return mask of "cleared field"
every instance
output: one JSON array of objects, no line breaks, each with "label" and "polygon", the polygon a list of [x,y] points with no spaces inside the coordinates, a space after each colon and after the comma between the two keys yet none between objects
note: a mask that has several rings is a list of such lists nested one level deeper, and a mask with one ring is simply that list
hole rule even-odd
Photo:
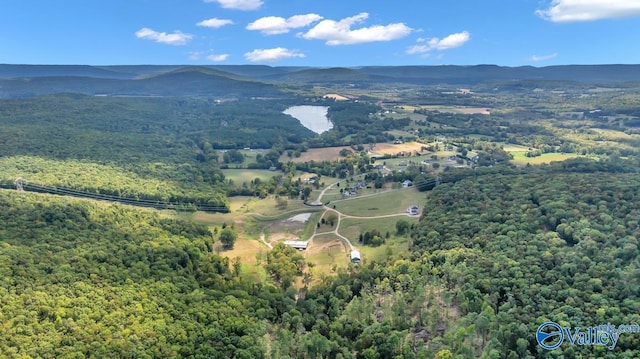
[{"label": "cleared field", "polygon": [[597,133],[606,140],[616,141],[619,140],[634,140],[640,139],[640,135],[634,134],[628,134],[624,132],[615,130],[607,129],[593,129],[593,131]]},{"label": "cleared field", "polygon": [[313,277],[312,285],[320,282],[322,275],[334,274],[336,269],[346,267],[349,263],[349,253],[346,248],[344,242],[338,237],[332,234],[320,235],[316,236],[308,249],[304,253],[308,261],[314,264],[311,270]]},{"label": "cleared field", "polygon": [[409,238],[403,237],[398,238],[392,238],[388,239],[386,243],[378,247],[363,246],[359,246],[358,249],[361,254],[363,263],[374,260],[383,260],[389,257],[389,254],[393,254],[397,253],[406,252],[409,246]]},{"label": "cleared field", "polygon": [[492,109],[484,107],[474,107],[452,106],[420,106],[421,109],[450,113],[473,114],[479,114],[490,115]]},{"label": "cleared field", "polygon": [[[421,206],[424,202],[427,194],[421,193],[416,189],[411,187],[409,188],[389,191],[371,196],[364,196],[333,203],[338,211],[346,215],[365,217],[406,213],[407,206],[416,205]],[[399,216],[397,218],[405,218]]]},{"label": "cleared field", "polygon": [[416,152],[421,152],[421,148],[426,145],[421,143],[415,142],[408,142],[400,144],[386,143],[377,143],[373,149],[373,153],[379,155],[389,154],[394,155],[404,152],[408,152],[412,153],[418,151]]},{"label": "cleared field", "polygon": [[[257,154],[264,154],[269,150],[261,149],[242,149],[238,151],[243,154],[245,158],[244,165],[248,163],[255,163]],[[223,164],[223,160],[224,150],[220,150],[218,153],[218,162]]]},{"label": "cleared field", "polygon": [[[306,152],[303,152],[299,158],[293,157],[289,158],[285,153],[280,157],[280,161],[285,163],[290,161],[296,163],[312,161],[332,161],[344,158],[339,154],[342,149],[354,150],[347,146],[336,146],[338,147],[314,148],[310,149]],[[417,142],[409,142],[400,144],[386,143],[377,143],[373,149],[372,154],[377,155],[396,155],[400,153],[408,153],[421,152],[421,147],[427,145]]]},{"label": "cleared field", "polygon": [[439,159],[445,157],[437,153],[429,153],[424,155],[418,156],[404,157],[400,157],[391,159],[387,159],[376,161],[376,164],[384,162],[385,165],[390,169],[401,169],[406,166],[410,164],[421,165],[421,162],[427,160],[431,160],[431,156],[434,154],[438,156]]},{"label": "cleared field", "polygon": [[235,244],[234,248],[230,250],[221,250],[220,243],[214,244],[214,250],[221,256],[229,258],[230,262],[231,263],[239,257],[243,274],[245,274],[261,282],[265,280],[267,275],[263,266],[258,265],[258,257],[262,256],[266,259],[266,252],[269,250],[266,245],[258,241],[251,239],[247,239],[240,236]]},{"label": "cleared field", "polygon": [[341,149],[347,149],[351,150],[350,146],[336,146],[338,147],[315,148],[310,149],[306,152],[302,152],[300,157],[293,157],[289,158],[285,152],[280,158],[281,162],[285,163],[290,161],[296,163],[312,161],[333,161],[342,158],[339,153]]},{"label": "cleared field", "polygon": [[255,169],[223,169],[222,171],[225,176],[225,178],[233,181],[235,185],[240,185],[243,183],[249,183],[254,179],[258,178],[262,181],[268,181],[274,176],[281,174],[281,172],[265,170]]},{"label": "cleared field", "polygon": [[410,223],[418,223],[418,217],[393,217],[373,219],[359,219],[347,218],[342,220],[341,223],[339,233],[350,239],[354,245],[359,246],[358,239],[360,234],[374,229],[380,231],[384,236],[388,231],[390,234],[390,239],[394,239],[396,231],[396,222],[400,220],[404,220]]},{"label": "cleared field", "polygon": [[518,165],[525,165],[528,163],[532,165],[549,163],[555,161],[561,161],[582,156],[575,154],[551,153],[546,153],[539,156],[533,157],[526,157],[525,154],[527,152],[511,152],[514,157],[511,163]]},{"label": "cleared field", "polygon": [[322,97],[332,99],[338,101],[344,101],[349,100],[349,98],[338,94],[332,93],[328,94],[326,94]]},{"label": "cleared field", "polygon": [[529,148],[525,146],[513,144],[502,144],[503,150],[507,152],[526,152]]}]

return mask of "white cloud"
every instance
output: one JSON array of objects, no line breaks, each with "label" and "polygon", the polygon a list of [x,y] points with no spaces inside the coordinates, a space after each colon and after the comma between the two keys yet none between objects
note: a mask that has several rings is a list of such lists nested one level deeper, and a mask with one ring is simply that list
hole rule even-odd
[{"label": "white cloud", "polygon": [[364,21],[369,17],[369,13],[360,13],[360,14],[337,21],[327,19],[320,22],[308,31],[298,35],[306,39],[310,39],[325,40],[327,45],[345,45],[372,42],[381,41],[388,41],[398,39],[407,36],[413,30],[403,23],[394,23],[386,25],[378,25],[353,29],[351,27],[356,24]]},{"label": "white cloud", "polygon": [[207,59],[214,62],[221,62],[226,60],[229,56],[229,54],[212,54],[207,56]]},{"label": "white cloud", "polygon": [[166,44],[173,45],[184,45],[193,38],[193,35],[184,33],[177,31],[173,33],[158,32],[148,28],[143,28],[138,31],[135,34],[137,38],[144,39]]},{"label": "white cloud", "polygon": [[550,60],[558,56],[557,52],[552,54],[546,55],[532,55],[528,60],[532,62],[538,62]]},{"label": "white cloud", "polygon": [[451,34],[442,39],[436,37],[429,39],[419,38],[418,43],[427,43],[423,44],[416,45],[409,47],[406,51],[407,54],[423,54],[429,52],[433,50],[445,50],[459,47],[463,45],[470,40],[471,36],[468,31],[463,31],[463,32]]},{"label": "white cloud", "polygon": [[263,0],[203,0],[207,3],[216,2],[214,3],[219,3],[221,7],[229,9],[244,10],[256,10],[260,8],[263,4]]},{"label": "white cloud", "polygon": [[640,16],[640,1],[636,0],[553,0],[548,9],[541,10],[537,10],[536,14],[542,18],[554,22],[568,22],[589,21]]},{"label": "white cloud", "polygon": [[264,34],[269,35],[281,34],[289,32],[291,29],[304,27],[322,19],[321,15],[310,13],[312,14],[296,15],[292,16],[287,19],[280,17],[273,16],[263,17],[247,25],[246,29],[260,31]]},{"label": "white cloud", "polygon": [[234,23],[232,20],[226,19],[211,18],[211,19],[204,20],[195,24],[198,26],[213,28],[219,28],[223,26],[232,24]]},{"label": "white cloud", "polygon": [[[225,61],[231,55],[227,54],[210,54],[205,57],[206,59],[210,61],[217,62]],[[193,61],[197,61],[201,59],[203,55],[203,53],[198,51],[194,51],[189,53],[189,59]]]},{"label": "white cloud", "polygon": [[267,49],[256,49],[251,52],[245,53],[244,55],[246,59],[252,62],[274,62],[289,58],[303,58],[306,56],[299,51],[286,49],[287,48],[278,47],[277,48]]}]

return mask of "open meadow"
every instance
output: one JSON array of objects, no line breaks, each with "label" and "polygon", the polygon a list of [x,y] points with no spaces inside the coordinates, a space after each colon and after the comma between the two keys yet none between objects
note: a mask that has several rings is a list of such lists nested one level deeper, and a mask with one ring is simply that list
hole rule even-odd
[{"label": "open meadow", "polygon": [[346,215],[358,217],[370,217],[390,215],[401,215],[406,213],[406,209],[412,205],[416,205],[420,206],[425,201],[426,195],[413,187],[385,191],[374,194],[360,196],[332,202],[332,206],[337,210]]}]

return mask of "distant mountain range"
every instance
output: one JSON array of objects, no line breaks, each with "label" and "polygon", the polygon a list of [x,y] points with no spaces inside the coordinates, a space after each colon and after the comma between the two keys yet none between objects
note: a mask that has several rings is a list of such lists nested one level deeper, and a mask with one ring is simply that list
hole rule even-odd
[{"label": "distant mountain range", "polygon": [[235,98],[260,97],[276,97],[282,95],[283,87],[295,84],[303,85],[353,83],[373,84],[378,83],[401,83],[419,85],[471,85],[488,82],[531,81],[571,81],[585,83],[608,83],[640,81],[640,65],[575,65],[540,67],[525,66],[519,67],[505,67],[493,65],[458,66],[371,66],[348,68],[277,67],[259,65],[222,65],[200,66],[159,65],[103,66],[73,65],[24,65],[0,64],[0,98],[22,97],[65,92],[98,95],[161,96],[197,96]]}]

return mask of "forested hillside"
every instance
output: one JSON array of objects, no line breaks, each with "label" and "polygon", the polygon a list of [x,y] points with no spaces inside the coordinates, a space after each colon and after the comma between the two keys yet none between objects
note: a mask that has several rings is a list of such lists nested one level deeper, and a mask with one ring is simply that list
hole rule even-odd
[{"label": "forested hillside", "polygon": [[[557,357],[558,351],[546,351],[538,346],[535,337],[536,327],[549,320],[576,327],[585,327],[609,323],[637,324],[640,320],[640,266],[638,259],[640,180],[636,174],[612,174],[598,172],[557,174],[544,173],[512,176],[489,175],[437,187],[428,198],[411,250],[385,263],[370,263],[350,275],[342,275],[309,294],[301,309],[307,328],[315,328],[328,338],[357,350],[361,358],[415,357],[432,357],[439,352],[443,359],[448,352],[460,358],[494,358]],[[567,357],[631,358],[639,356],[640,338],[635,334],[622,334],[614,351],[601,347],[563,345],[560,351]]]},{"label": "forested hillside", "polygon": [[201,358],[244,358],[263,357],[269,341],[265,335],[270,322],[279,320],[284,312],[291,310],[294,301],[272,285],[248,282],[239,276],[239,267],[231,265],[227,259],[212,253],[212,243],[217,237],[205,227],[185,222],[162,218],[154,214],[119,206],[96,204],[85,201],[0,190],[0,282],[0,324],[0,353],[3,358],[75,358],[79,357],[110,358],[194,357]]},{"label": "forested hillside", "polygon": [[242,273],[241,264],[215,255],[211,248],[218,235],[201,226],[123,207],[1,190],[0,268],[3,330],[0,336],[0,349],[6,356],[63,357],[81,353],[88,357],[207,357],[410,358],[522,358],[580,357],[630,358],[639,356],[640,338],[634,334],[622,334],[614,351],[600,346],[562,346],[558,351],[543,351],[534,340],[537,326],[549,320],[576,327],[585,327],[604,323],[633,324],[640,322],[640,267],[638,260],[640,181],[636,173],[601,172],[607,166],[588,166],[586,160],[580,168],[557,165],[507,175],[483,174],[436,187],[429,195],[419,224],[414,230],[409,253],[391,253],[381,262],[371,261],[324,279],[295,300],[296,288],[289,285],[304,265],[294,250],[279,245],[267,257],[265,267],[271,279],[259,281]]},{"label": "forested hillside", "polygon": [[269,148],[276,144],[299,143],[315,134],[290,116],[282,114],[285,105],[267,101],[234,102],[220,103],[207,99],[98,97],[72,94],[62,94],[24,99],[0,100],[0,121],[3,125],[0,131],[0,180],[12,182],[18,177],[35,184],[71,188],[84,191],[138,199],[226,205],[224,177],[218,166],[218,148]]}]

